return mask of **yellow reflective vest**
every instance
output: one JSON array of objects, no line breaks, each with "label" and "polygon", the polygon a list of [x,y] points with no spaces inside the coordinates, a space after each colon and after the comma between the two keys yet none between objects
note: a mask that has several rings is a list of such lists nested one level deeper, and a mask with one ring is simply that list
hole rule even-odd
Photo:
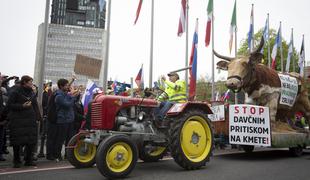
[{"label": "yellow reflective vest", "polygon": [[185,102],[187,101],[186,90],[186,86],[185,81],[179,80],[178,80],[174,83],[166,80],[164,82],[166,86],[165,92],[167,93],[168,97],[164,97],[166,96],[165,93],[163,93],[159,96],[159,100],[162,101],[167,100],[172,102],[176,102],[180,103],[181,102]]}]

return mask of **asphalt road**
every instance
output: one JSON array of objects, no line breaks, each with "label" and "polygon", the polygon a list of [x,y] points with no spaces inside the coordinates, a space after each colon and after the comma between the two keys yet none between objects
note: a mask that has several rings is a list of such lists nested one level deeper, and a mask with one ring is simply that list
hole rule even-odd
[{"label": "asphalt road", "polygon": [[[310,180],[310,151],[308,150],[300,157],[291,157],[287,150],[274,150],[272,151],[265,151],[255,152],[251,154],[238,153],[219,155],[212,157],[210,162],[203,169],[192,171],[186,171],[181,168],[171,159],[165,160],[155,163],[138,163],[136,167],[127,179],[130,180],[152,180],[156,179],[165,180]],[[86,169],[75,169],[67,165],[55,170],[42,170],[31,172],[16,173],[0,175],[0,180],[49,180],[78,180],[82,179],[93,180],[101,180],[105,179],[95,167]]]}]

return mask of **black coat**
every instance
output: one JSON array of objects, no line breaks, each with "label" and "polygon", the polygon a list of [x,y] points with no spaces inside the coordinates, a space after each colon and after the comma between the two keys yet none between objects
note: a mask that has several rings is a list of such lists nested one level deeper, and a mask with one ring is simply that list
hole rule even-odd
[{"label": "black coat", "polygon": [[[36,97],[32,90],[33,89],[28,89],[23,87],[19,87],[14,91],[10,94],[8,102],[9,113],[8,115],[10,135],[10,139],[11,145],[15,145],[34,144],[37,142],[37,122],[40,118],[40,115],[37,102]],[[22,105],[28,101],[32,101],[32,106],[26,108]]]}]

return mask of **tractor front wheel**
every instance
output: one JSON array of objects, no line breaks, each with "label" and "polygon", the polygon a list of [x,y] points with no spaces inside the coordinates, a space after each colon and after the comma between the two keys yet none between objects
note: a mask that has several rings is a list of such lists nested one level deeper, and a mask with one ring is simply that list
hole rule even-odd
[{"label": "tractor front wheel", "polygon": [[99,171],[102,175],[108,178],[123,178],[127,176],[131,172],[135,166],[137,162],[138,152],[136,145],[132,141],[127,135],[113,135],[104,139],[99,145],[96,157],[96,164]]},{"label": "tractor front wheel", "polygon": [[198,169],[206,164],[210,157],[212,153],[213,145],[213,135],[211,127],[208,119],[203,111],[196,110],[192,110],[186,112],[178,118],[173,120],[173,124],[171,125],[170,138],[171,143],[170,148],[171,154],[177,164],[186,169],[190,170],[194,169]]},{"label": "tractor front wheel", "polygon": [[95,159],[97,148],[95,144],[86,143],[84,142],[85,136],[84,134],[78,134],[71,138],[71,139],[68,144],[68,146],[66,150],[67,156],[68,161],[74,166],[77,168],[83,168],[92,167],[95,163]]}]

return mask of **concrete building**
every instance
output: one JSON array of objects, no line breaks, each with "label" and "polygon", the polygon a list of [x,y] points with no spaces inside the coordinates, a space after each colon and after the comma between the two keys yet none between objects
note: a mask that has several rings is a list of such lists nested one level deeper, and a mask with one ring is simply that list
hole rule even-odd
[{"label": "concrete building", "polygon": [[[64,25],[56,24],[49,24],[48,29],[48,35],[46,51],[45,67],[44,78],[44,82],[51,81],[57,84],[57,80],[61,78],[71,78],[74,71],[74,67],[77,54],[85,55],[90,57],[99,59],[103,59],[105,52],[104,52],[103,44],[105,41],[105,36],[106,34],[104,29],[96,28],[89,28],[77,26]],[[44,22],[39,27],[38,32],[36,52],[35,63],[34,80],[36,84],[38,81],[41,69],[40,68],[43,57],[42,51],[43,47]],[[87,79],[91,79],[95,81],[98,85],[103,85],[98,79],[94,79],[81,75],[77,75],[77,79],[76,84],[86,85]],[[101,70],[99,79],[102,79],[102,70]]]},{"label": "concrete building", "polygon": [[77,25],[75,26],[92,27],[105,29],[106,7],[106,1],[104,0],[53,0],[52,3],[51,19],[51,23],[56,24]]}]

